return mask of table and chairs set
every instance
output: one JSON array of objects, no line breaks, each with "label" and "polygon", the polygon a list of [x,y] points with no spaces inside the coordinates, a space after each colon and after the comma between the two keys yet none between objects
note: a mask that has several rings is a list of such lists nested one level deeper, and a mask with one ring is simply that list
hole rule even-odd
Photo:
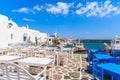
[{"label": "table and chairs set", "polygon": [[102,50],[97,50],[99,51],[95,50],[97,51],[94,50],[93,52],[91,51],[88,52],[88,63],[89,61],[88,69],[89,73],[93,74],[93,79],[96,80],[96,79],[101,80],[120,80],[120,69],[119,60],[120,59],[116,58],[120,56],[115,57],[116,53],[113,53],[112,57],[111,55],[108,54],[110,53],[105,52]]},{"label": "table and chairs set", "polygon": [[14,49],[16,50],[9,51],[3,55],[3,53],[0,57],[0,79],[7,80],[47,80],[45,79],[50,80],[52,80],[53,76],[52,77],[54,70],[54,66],[60,66],[61,56],[64,55],[65,59],[64,64],[62,65],[67,64],[68,60],[70,54],[68,53],[70,50],[67,52],[68,51],[63,52],[65,51],[59,51],[61,50],[58,51],[52,48],[43,48],[41,49],[36,47],[33,48],[29,47],[31,48],[24,47],[26,48],[21,48],[20,50],[17,48]]}]

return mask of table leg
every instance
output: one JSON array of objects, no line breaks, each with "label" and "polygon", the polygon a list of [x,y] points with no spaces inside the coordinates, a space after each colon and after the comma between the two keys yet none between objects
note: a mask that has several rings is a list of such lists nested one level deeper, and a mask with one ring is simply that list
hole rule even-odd
[{"label": "table leg", "polygon": [[66,57],[67,59],[66,64],[68,64],[68,54],[67,52]]},{"label": "table leg", "polygon": [[44,67],[45,71],[45,80],[46,80],[47,76],[46,77],[47,67]]},{"label": "table leg", "polygon": [[53,69],[54,65],[54,61],[52,64],[52,71],[51,76],[52,80],[53,80],[53,73],[54,69],[53,71],[54,67]]},{"label": "table leg", "polygon": [[113,80],[113,76],[111,76],[111,80]]},{"label": "table leg", "polygon": [[102,70],[102,77],[101,75],[102,79],[100,80],[104,80],[104,76],[103,69]]},{"label": "table leg", "polygon": [[57,67],[59,62],[59,57],[57,53]]},{"label": "table leg", "polygon": [[71,56],[72,54],[71,58],[72,57],[73,60],[73,50],[72,48]]}]

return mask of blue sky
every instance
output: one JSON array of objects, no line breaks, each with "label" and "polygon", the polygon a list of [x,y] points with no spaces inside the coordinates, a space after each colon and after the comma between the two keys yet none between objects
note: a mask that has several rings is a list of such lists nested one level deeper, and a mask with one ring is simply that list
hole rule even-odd
[{"label": "blue sky", "polygon": [[41,31],[42,32],[48,33],[53,34],[51,33],[57,32],[58,33],[60,37],[74,38],[87,39],[105,39],[114,38],[116,34],[117,35],[120,35],[120,1],[118,0],[0,0],[0,14],[8,16],[9,19],[12,18],[12,20],[16,22],[19,26],[24,26],[29,25],[29,28]]}]

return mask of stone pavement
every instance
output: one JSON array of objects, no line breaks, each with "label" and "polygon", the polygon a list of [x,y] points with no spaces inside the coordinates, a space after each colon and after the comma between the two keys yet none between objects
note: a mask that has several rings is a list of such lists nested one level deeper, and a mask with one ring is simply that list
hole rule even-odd
[{"label": "stone pavement", "polygon": [[74,58],[72,59],[71,57],[68,61],[68,64],[60,66],[55,66],[55,69],[53,75],[53,80],[91,80],[93,76],[90,74],[89,74],[86,72],[88,63],[87,64],[86,57],[87,59],[87,54],[74,54]]}]

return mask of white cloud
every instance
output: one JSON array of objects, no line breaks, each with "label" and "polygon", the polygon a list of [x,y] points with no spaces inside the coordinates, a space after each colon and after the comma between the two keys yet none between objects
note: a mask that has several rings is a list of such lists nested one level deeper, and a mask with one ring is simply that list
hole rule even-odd
[{"label": "white cloud", "polygon": [[12,12],[27,13],[31,13],[35,14],[37,10],[38,11],[41,11],[43,9],[43,5],[39,6],[40,5],[37,5],[32,8],[28,8],[24,7],[19,9],[12,10]]},{"label": "white cloud", "polygon": [[33,19],[23,18],[24,21],[34,22],[34,20]]},{"label": "white cloud", "polygon": [[75,3],[70,3],[58,2],[56,6],[55,6],[51,4],[46,4],[46,11],[51,13],[54,14],[58,14],[59,13],[64,14],[68,14],[69,12],[69,8],[73,6],[74,4]]},{"label": "white cloud", "polygon": [[120,14],[120,8],[117,8],[116,12],[112,15],[116,15]]},{"label": "white cloud", "polygon": [[110,14],[115,13],[118,9],[119,8],[114,6],[109,2],[111,1],[107,1],[103,4],[102,8],[102,12],[101,10],[100,16],[103,17]]},{"label": "white cloud", "polygon": [[76,4],[78,5],[74,5],[74,2],[70,3],[62,2],[58,2],[55,4],[48,4],[40,5],[36,5],[31,8],[27,8],[25,7],[18,9],[12,10],[12,12],[27,13],[33,13],[33,14],[43,11],[41,10],[48,12],[48,13],[57,14],[62,14],[66,15],[70,13],[71,11],[71,14],[74,13],[78,15],[84,15],[88,17],[89,16],[97,16],[102,17],[112,15],[116,15],[120,14],[120,3],[118,3],[115,5],[112,4],[110,0],[106,0],[105,2],[96,2],[98,1],[94,2],[87,2],[86,5],[85,5],[81,3]]},{"label": "white cloud", "polygon": [[115,15],[120,14],[120,8],[117,6],[112,5],[110,1],[108,0],[103,3],[93,2],[87,2],[86,6],[83,6],[80,2],[77,6],[77,10],[74,12],[79,15],[93,16],[98,16],[102,17],[107,16],[113,14],[111,15]]},{"label": "white cloud", "polygon": [[82,3],[77,3],[79,4],[75,7],[78,8],[80,7],[83,6]]},{"label": "white cloud", "polygon": [[43,6],[41,6],[37,5],[33,7],[33,10],[40,11],[43,9]]},{"label": "white cloud", "polygon": [[28,8],[24,8],[26,7],[22,8],[21,8],[17,10],[12,10],[12,12],[16,12],[23,13],[29,13],[31,10]]}]

